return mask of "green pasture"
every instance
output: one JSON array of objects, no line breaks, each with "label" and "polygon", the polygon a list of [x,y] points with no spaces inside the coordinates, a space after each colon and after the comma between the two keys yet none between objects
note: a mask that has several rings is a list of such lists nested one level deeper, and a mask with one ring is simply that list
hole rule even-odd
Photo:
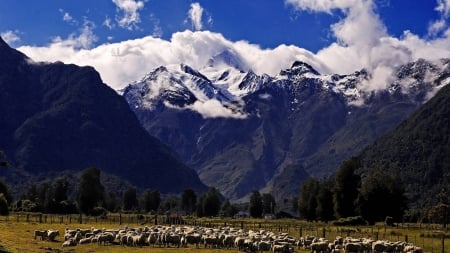
[{"label": "green pasture", "polygon": [[[103,219],[91,217],[81,217],[81,224],[79,215],[66,216],[30,214],[21,213],[0,217],[0,252],[153,252],[157,253],[184,252],[225,252],[234,253],[240,251],[221,249],[208,249],[191,247],[187,248],[163,248],[146,246],[141,248],[126,247],[118,245],[100,246],[96,244],[80,245],[68,248],[61,248],[65,228],[73,229],[98,228],[109,228],[114,229],[127,227],[136,227],[151,226],[156,222],[161,225],[164,221],[179,225],[194,225],[212,227],[216,228],[226,226],[255,230],[263,230],[289,234],[297,238],[308,235],[326,238],[332,240],[337,236],[358,238],[362,237],[395,241],[408,241],[424,248],[425,252],[441,253],[442,241],[444,242],[444,252],[450,252],[450,231],[442,230],[442,226],[437,225],[413,224],[399,224],[395,227],[385,227],[383,223],[370,226],[337,227],[330,224],[306,222],[293,219],[270,220],[256,219],[226,219],[222,218],[200,219],[185,217],[181,219],[173,219],[166,217],[144,216],[134,215],[111,215]],[[46,230],[48,229],[60,230],[60,236],[53,242],[34,240],[33,235],[35,230]],[[296,252],[310,252],[307,250],[296,249]]]}]

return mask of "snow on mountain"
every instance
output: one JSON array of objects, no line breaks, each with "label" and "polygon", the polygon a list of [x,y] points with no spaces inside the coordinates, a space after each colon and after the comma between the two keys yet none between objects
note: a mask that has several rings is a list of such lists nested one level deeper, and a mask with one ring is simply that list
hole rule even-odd
[{"label": "snow on mountain", "polygon": [[[299,85],[318,85],[322,90],[342,95],[349,105],[362,106],[370,96],[381,91],[366,91],[363,84],[371,79],[371,74],[364,70],[358,71],[348,75],[322,75],[306,62],[297,61],[292,64],[291,68],[283,70],[277,75],[273,77],[266,75],[258,75],[246,67],[244,62],[230,50],[226,50],[211,58],[203,68],[196,70],[186,65],[176,65],[162,66],[155,69],[139,81],[131,84],[123,91],[125,96],[132,106],[154,108],[157,104],[162,102],[166,106],[178,109],[188,109],[198,112],[205,118],[224,117],[245,118],[243,98],[266,87],[276,87],[286,89],[294,89]],[[443,66],[448,66],[448,62],[443,61],[437,64],[431,63],[424,60],[420,60],[399,67],[393,75],[393,82],[387,85],[385,90],[391,94],[398,91],[404,94],[410,94],[415,97],[425,89],[429,94],[419,95],[426,100],[430,98],[440,87],[449,82],[448,79],[436,80],[445,71]],[[298,99],[294,98],[294,102],[299,103]],[[422,87],[426,84],[430,87]]]}]

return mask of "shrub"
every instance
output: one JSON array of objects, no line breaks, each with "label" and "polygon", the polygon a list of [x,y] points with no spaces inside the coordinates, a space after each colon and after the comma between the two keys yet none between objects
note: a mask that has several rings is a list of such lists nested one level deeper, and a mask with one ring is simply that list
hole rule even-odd
[{"label": "shrub", "polygon": [[393,217],[387,216],[385,219],[385,225],[390,226],[394,226],[394,221]]},{"label": "shrub", "polygon": [[100,206],[97,206],[92,209],[91,215],[93,216],[97,216],[106,217],[107,213],[107,210],[104,208]]}]

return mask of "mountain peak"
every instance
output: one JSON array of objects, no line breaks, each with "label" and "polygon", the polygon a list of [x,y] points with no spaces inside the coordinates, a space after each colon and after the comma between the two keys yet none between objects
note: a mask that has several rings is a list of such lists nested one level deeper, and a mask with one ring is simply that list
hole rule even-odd
[{"label": "mountain peak", "polygon": [[243,62],[242,61],[239,57],[234,51],[230,49],[226,49],[220,53],[215,55],[211,58],[208,61],[207,66],[210,67],[215,67],[223,65],[232,67],[239,70],[243,71],[246,69]]},{"label": "mountain peak", "polygon": [[302,61],[296,61],[292,64],[291,69],[295,70],[299,70],[302,72],[300,73],[305,73],[309,72],[315,75],[319,75],[321,74],[310,65]]},{"label": "mountain peak", "polygon": [[27,58],[28,60],[28,57],[20,52],[12,48],[0,37],[0,60],[1,58],[0,67],[0,71],[10,72],[14,65],[18,65],[24,63]]}]

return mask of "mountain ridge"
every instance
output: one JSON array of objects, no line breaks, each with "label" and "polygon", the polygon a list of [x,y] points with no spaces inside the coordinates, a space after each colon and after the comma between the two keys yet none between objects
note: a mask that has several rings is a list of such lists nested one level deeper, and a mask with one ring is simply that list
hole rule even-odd
[{"label": "mountain ridge", "polygon": [[196,173],[178,160],[176,153],[144,130],[124,99],[113,90],[103,83],[98,73],[91,67],[83,67],[59,62],[53,63],[37,63],[10,47],[4,41],[0,41],[0,57],[9,60],[0,62],[0,122],[0,144],[13,168],[26,174],[37,175],[51,171],[62,171],[68,170],[77,171],[93,166],[112,174],[120,176],[139,187],[158,189],[163,192],[180,192],[188,187],[201,191],[207,187],[200,181]]},{"label": "mountain ridge", "polygon": [[[151,133],[176,150],[187,164],[196,169],[203,181],[218,188],[225,196],[235,200],[242,198],[254,188],[275,193],[278,199],[296,194],[299,185],[284,186],[285,190],[273,189],[273,185],[281,186],[280,180],[285,182],[288,177],[283,175],[297,175],[303,178],[291,178],[298,183],[310,175],[317,177],[328,175],[337,168],[340,162],[357,153],[386,131],[402,121],[449,80],[445,76],[445,61],[439,64],[419,60],[414,63],[397,68],[392,82],[380,91],[365,89],[364,85],[370,81],[371,74],[364,70],[348,75],[322,75],[305,62],[294,62],[290,69],[282,70],[277,76],[257,75],[250,70],[246,73],[227,65],[213,70],[207,67],[199,70],[209,80],[211,85],[233,95],[233,103],[225,103],[211,98],[228,112],[211,118],[191,106],[174,106],[167,96],[154,97],[152,103],[159,104],[158,109],[145,108],[139,104],[139,99],[145,99],[146,94],[141,87],[156,87],[152,81],[146,80],[129,85],[123,94],[145,128]],[[167,87],[171,87],[171,79],[167,78],[164,83]],[[230,77],[229,81],[223,82],[223,76]]]}]

